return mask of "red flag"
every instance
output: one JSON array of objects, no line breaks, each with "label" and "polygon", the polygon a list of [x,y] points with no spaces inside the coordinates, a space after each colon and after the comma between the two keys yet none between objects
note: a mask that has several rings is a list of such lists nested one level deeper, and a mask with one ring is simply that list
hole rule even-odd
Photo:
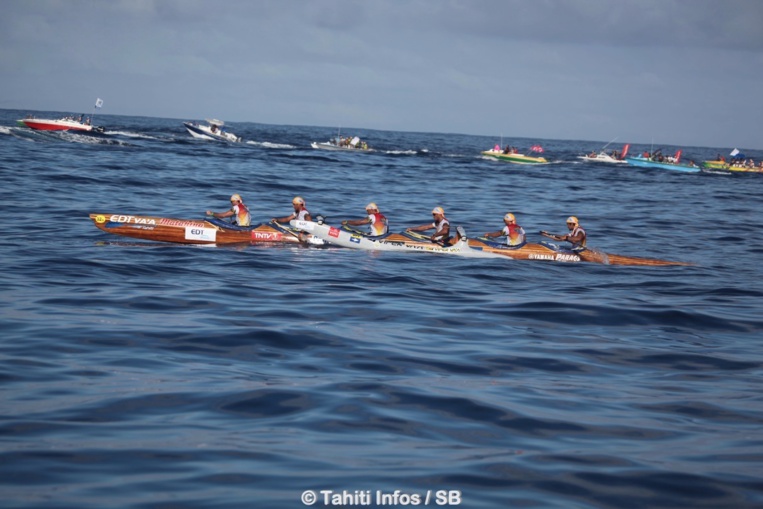
[{"label": "red flag", "polygon": [[631,144],[625,144],[622,151],[620,158],[621,159],[625,159],[628,153],[628,152],[630,145]]},{"label": "red flag", "polygon": [[541,153],[544,151],[543,147],[539,145],[534,145],[531,147],[531,151]]},{"label": "red flag", "polygon": [[682,151],[680,148],[676,153],[675,156],[675,163],[679,163],[681,157]]}]

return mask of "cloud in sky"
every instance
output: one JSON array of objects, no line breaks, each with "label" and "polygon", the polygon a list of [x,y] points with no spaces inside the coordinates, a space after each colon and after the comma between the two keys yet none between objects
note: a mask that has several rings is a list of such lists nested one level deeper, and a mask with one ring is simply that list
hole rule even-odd
[{"label": "cloud in sky", "polygon": [[105,99],[104,113],[197,119],[216,115],[229,121],[331,126],[566,139],[619,140],[727,147],[763,148],[759,123],[763,109],[759,91],[763,75],[763,3],[758,0],[439,0],[228,0],[219,3],[200,0],[37,0],[3,0],[0,21],[0,71],[4,77],[2,107],[36,110],[83,111],[99,96]]}]

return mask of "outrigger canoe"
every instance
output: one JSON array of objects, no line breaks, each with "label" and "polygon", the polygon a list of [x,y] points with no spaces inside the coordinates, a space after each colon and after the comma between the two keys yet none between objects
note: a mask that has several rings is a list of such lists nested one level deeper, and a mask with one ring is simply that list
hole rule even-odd
[{"label": "outrigger canoe", "polygon": [[492,158],[518,164],[544,164],[549,162],[543,157],[535,157],[518,153],[503,153],[505,152],[492,149],[481,152],[481,154]]},{"label": "outrigger canoe", "polygon": [[538,243],[526,243],[519,246],[510,246],[482,237],[463,239],[454,246],[445,247],[430,241],[428,236],[413,232],[393,233],[377,237],[367,236],[356,230],[345,226],[338,228],[315,222],[292,221],[291,226],[296,229],[307,231],[329,244],[356,249],[394,251],[442,253],[484,258],[502,257],[517,260],[529,260],[574,263],[584,262],[611,265],[644,266],[663,266],[692,265],[689,263],[605,253],[594,249],[570,250],[545,241]]},{"label": "outrigger canoe", "polygon": [[203,244],[214,245],[264,243],[301,243],[322,244],[323,242],[311,236],[300,235],[300,232],[274,222],[262,223],[248,227],[240,227],[215,218],[208,218],[200,220],[171,218],[122,214],[113,214],[95,213],[88,215],[96,227],[105,232],[137,239],[153,241],[186,244]]},{"label": "outrigger canoe", "polygon": [[290,224],[294,229],[310,233],[328,244],[363,250],[409,252],[423,252],[453,255],[478,258],[496,258],[502,255],[470,246],[466,240],[461,241],[452,246],[445,246],[441,244],[431,242],[428,237],[411,232],[391,233],[379,237],[366,236],[351,228],[335,228],[320,222],[292,220]]}]

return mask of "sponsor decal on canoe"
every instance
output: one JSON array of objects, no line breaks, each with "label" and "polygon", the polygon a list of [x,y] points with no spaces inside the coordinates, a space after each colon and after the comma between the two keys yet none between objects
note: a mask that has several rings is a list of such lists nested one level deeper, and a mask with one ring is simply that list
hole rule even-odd
[{"label": "sponsor decal on canoe", "polygon": [[574,254],[560,253],[553,254],[530,254],[528,258],[532,260],[544,260],[548,261],[571,262],[579,262],[581,261],[580,257]]},{"label": "sponsor decal on canoe", "polygon": [[204,227],[204,223],[200,221],[188,220],[180,220],[172,219],[162,218],[159,220],[159,224],[164,226],[185,227],[193,227],[202,228]]},{"label": "sponsor decal on canoe", "polygon": [[95,222],[99,224],[102,224],[107,221],[106,220],[105,216],[101,215],[97,215],[95,218]]},{"label": "sponsor decal on canoe", "polygon": [[314,229],[314,223],[309,221],[302,221],[296,220],[291,222],[294,227],[301,230],[306,231],[312,232]]},{"label": "sponsor decal on canoe", "polygon": [[145,224],[148,225],[156,225],[156,222],[154,218],[147,217],[143,217],[128,215],[112,215],[109,219],[110,222],[121,223]]},{"label": "sponsor decal on canoe", "polygon": [[185,240],[191,240],[212,242],[216,242],[216,234],[217,230],[213,228],[203,228],[190,226],[185,228]]},{"label": "sponsor decal on canoe", "polygon": [[252,231],[252,239],[259,241],[271,241],[275,242],[277,241],[281,241],[283,236],[281,232],[266,232]]},{"label": "sponsor decal on canoe", "polygon": [[340,234],[340,230],[339,229],[334,227],[330,227],[328,235],[335,238],[338,238]]},{"label": "sponsor decal on canoe", "polygon": [[349,240],[352,243],[360,244],[362,239],[362,237],[358,235],[352,235]]}]

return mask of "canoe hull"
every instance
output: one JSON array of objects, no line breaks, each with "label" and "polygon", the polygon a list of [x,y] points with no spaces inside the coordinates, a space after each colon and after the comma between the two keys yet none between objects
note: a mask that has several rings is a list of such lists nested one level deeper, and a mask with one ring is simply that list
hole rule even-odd
[{"label": "canoe hull", "polygon": [[401,233],[393,233],[380,237],[370,237],[348,230],[310,221],[291,221],[292,228],[307,232],[329,244],[354,249],[378,251],[411,252],[425,252],[439,254],[445,254],[478,258],[497,258],[501,255],[483,251],[479,248],[473,248],[466,241],[460,242],[452,246],[445,246]]},{"label": "canoe hull", "polygon": [[136,239],[168,243],[222,245],[231,244],[272,243],[299,243],[298,234],[278,225],[270,224],[259,224],[249,228],[227,227],[220,220],[196,220],[122,214],[110,214],[94,213],[89,216],[96,227],[105,232]]},{"label": "canoe hull", "polygon": [[527,260],[572,263],[584,262],[611,265],[644,266],[670,266],[691,265],[689,263],[605,253],[594,249],[586,249],[582,251],[575,251],[563,248],[554,244],[546,242],[536,243],[527,243],[518,247],[511,247],[479,237],[468,241],[470,246],[484,251],[502,255],[515,260]]},{"label": "canoe hull", "polygon": [[512,247],[483,238],[470,239],[458,243],[454,246],[446,247],[423,240],[418,236],[401,233],[394,233],[381,237],[369,237],[350,230],[312,222],[292,221],[291,226],[296,229],[307,231],[329,244],[355,249],[382,251],[413,252],[425,252],[447,254],[480,258],[494,258],[499,257],[520,260],[545,261],[567,263],[596,263],[610,265],[641,266],[659,266],[692,265],[687,263],[606,253],[591,249],[579,252],[565,249],[550,243],[527,243],[518,247]]}]

